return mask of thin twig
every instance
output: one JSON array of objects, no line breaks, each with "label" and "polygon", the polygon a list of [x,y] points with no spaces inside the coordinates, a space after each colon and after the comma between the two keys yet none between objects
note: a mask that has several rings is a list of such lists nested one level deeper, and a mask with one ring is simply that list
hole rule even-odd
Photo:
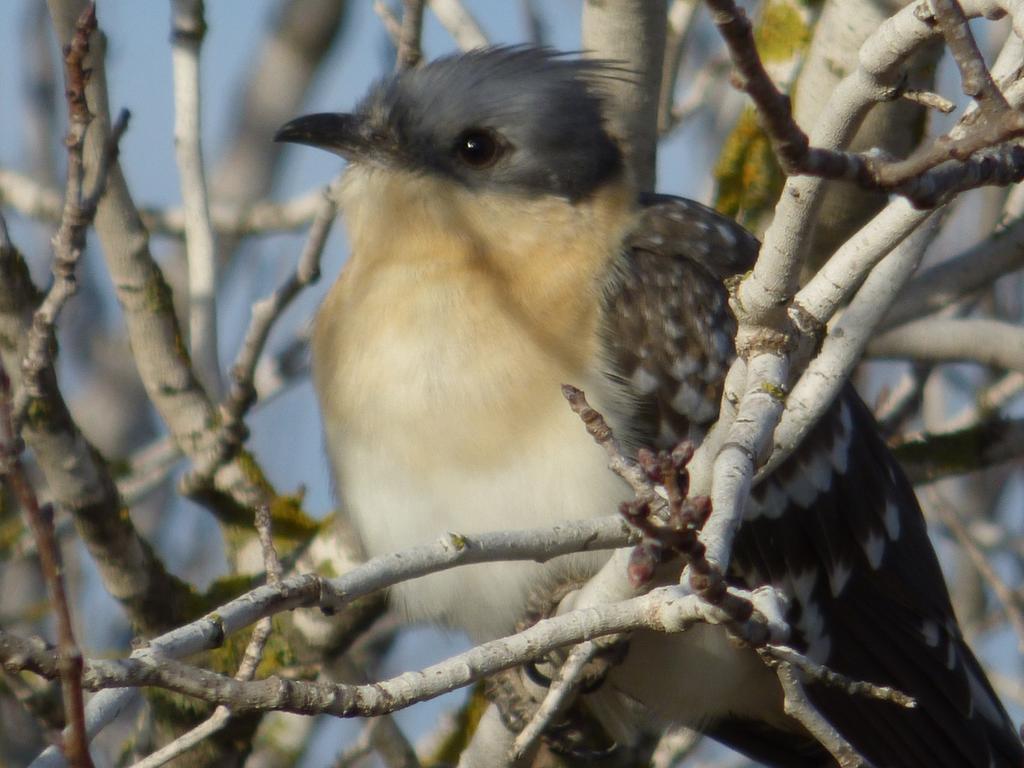
[{"label": "thin twig", "polygon": [[[142,697],[138,688],[125,688],[123,689],[110,689],[97,692],[90,698],[86,711],[86,726],[88,737],[92,739],[109,724],[113,722],[134,705]],[[51,746],[45,750],[30,764],[30,768],[66,768],[66,762],[62,757],[60,750]]]},{"label": "thin twig", "polygon": [[399,47],[401,38],[402,30],[401,23],[388,6],[383,0],[374,0],[373,5],[373,9],[379,18],[396,49]]},{"label": "thin twig", "polygon": [[[140,634],[151,635],[170,628],[183,620],[179,610],[193,601],[193,590],[167,572],[156,553],[143,541],[128,515],[122,514],[126,506],[118,494],[110,467],[79,429],[67,407],[52,366],[36,380],[42,388],[41,398],[31,411],[33,418],[25,420],[20,434],[33,456],[54,506],[67,512],[94,561],[106,590],[117,598]],[[3,222],[0,216],[0,336],[22,341],[3,355],[9,371],[21,371],[19,357],[31,332],[32,317],[42,298],[29,278],[24,259],[4,234]],[[57,531],[59,538],[68,522],[63,522]]]},{"label": "thin twig", "polygon": [[28,517],[37,542],[41,566],[57,622],[59,667],[64,708],[69,731],[62,748],[73,768],[91,768],[81,682],[83,659],[74,637],[71,616],[63,581],[61,561],[53,526],[52,508],[41,506],[21,462],[20,424],[32,398],[43,396],[44,388],[40,380],[46,371],[52,371],[55,348],[54,325],[62,307],[76,291],[75,270],[85,246],[85,235],[106,186],[107,173],[116,157],[118,142],[127,125],[127,113],[123,113],[111,131],[91,191],[84,192],[83,150],[87,131],[92,118],[86,98],[86,89],[90,72],[84,63],[90,51],[90,40],[97,27],[95,4],[89,3],[76,20],[73,34],[64,52],[64,74],[69,123],[66,141],[68,164],[64,206],[60,226],[52,241],[54,253],[54,283],[34,314],[22,364],[21,387],[17,401],[13,402],[10,379],[0,362],[0,457],[4,472]]},{"label": "thin twig", "polygon": [[[253,384],[257,398],[247,412],[258,412],[307,379],[309,372],[308,358],[305,354],[308,342],[305,332],[298,332],[295,337],[272,355],[262,357],[257,365]],[[118,480],[117,487],[125,504],[130,507],[161,486],[184,458],[183,452],[172,436],[164,436],[157,439],[131,457],[129,474]]]},{"label": "thin twig", "polygon": [[571,698],[578,688],[586,668],[600,649],[600,645],[595,641],[589,641],[575,646],[560,668],[556,677],[552,681],[542,702],[527,724],[516,737],[513,745],[512,756],[515,761],[526,756],[542,736],[543,732],[566,708],[571,702]]},{"label": "thin twig", "polygon": [[461,50],[467,51],[488,45],[487,37],[470,12],[466,9],[461,0],[429,0],[430,7],[437,18],[453,38]]},{"label": "thin twig", "polygon": [[371,730],[377,721],[371,720],[365,724],[357,740],[339,752],[332,763],[330,768],[353,768],[371,755],[374,751],[371,742]]},{"label": "thin twig", "polygon": [[223,706],[218,706],[210,717],[159,749],[132,764],[129,768],[157,768],[186,753],[197,746],[203,741],[220,731],[229,722],[231,715],[230,710]]},{"label": "thin twig", "polygon": [[907,89],[900,94],[901,98],[938,111],[944,114],[951,114],[956,108],[956,104],[937,93],[923,90]]},{"label": "thin twig", "polygon": [[933,486],[928,489],[927,493],[931,502],[930,507],[939,517],[958,542],[977,571],[990,586],[1017,636],[1019,649],[1024,650],[1024,611],[1016,594],[997,573],[977,544],[953,505]]},{"label": "thin twig", "polygon": [[618,444],[611,429],[601,414],[590,406],[583,391],[570,385],[562,385],[562,393],[572,409],[583,421],[589,435],[607,452],[609,468],[623,479],[634,492],[638,500],[648,501],[654,505],[663,504],[650,480],[637,463],[625,456]]},{"label": "thin twig", "polygon": [[[683,55],[691,32],[695,27],[696,12],[699,6],[697,0],[673,0],[668,9],[666,19],[667,27],[660,88],[658,112],[658,133],[664,135],[681,121],[678,114],[681,110],[674,107],[676,86],[682,63]],[[689,92],[704,97],[707,93],[694,87]],[[709,68],[704,67],[702,73]]]},{"label": "thin twig", "polygon": [[85,172],[83,155],[86,133],[92,118],[86,99],[86,87],[90,74],[84,63],[89,51],[89,36],[96,30],[95,6],[90,4],[79,19],[74,36],[66,49],[64,58],[66,94],[68,103],[69,125],[65,141],[68,159],[66,189],[60,225],[52,240],[54,255],[53,268],[53,284],[34,314],[21,367],[22,376],[21,387],[14,403],[14,424],[19,425],[31,400],[42,396],[43,388],[39,378],[52,367],[55,350],[55,323],[63,306],[77,290],[76,267],[86,247],[86,232],[96,214],[99,202],[106,189],[107,176],[117,157],[119,141],[128,125],[129,114],[122,110],[108,136],[91,190],[84,191]]},{"label": "thin twig", "polygon": [[[983,120],[974,121],[969,132],[957,140],[946,134],[905,160],[892,160],[873,152],[860,153],[827,150],[811,146],[809,139],[793,118],[789,97],[778,90],[767,73],[755,46],[751,24],[732,0],[707,0],[717,26],[728,46],[736,68],[738,84],[754,101],[764,128],[786,175],[805,175],[854,181],[863,188],[891,191],[903,195],[919,207],[934,207],[954,193],[982,185],[1006,185],[1024,179],[1024,152],[1015,147],[1005,147],[1003,151],[980,156],[975,155],[1024,134],[1024,114],[1009,108],[1005,97],[994,83],[980,56],[974,57],[967,49],[977,50],[972,37],[969,43],[959,43],[953,54],[966,70],[965,88],[971,88],[987,105]],[[967,19],[956,0],[939,0],[956,18],[944,14],[944,31],[956,27],[955,37],[963,37],[958,18]],[[889,96],[901,95],[898,89]]]},{"label": "thin twig", "polygon": [[1006,99],[995,83],[973,36],[965,13],[958,0],[929,0],[936,20],[954,60],[960,71],[963,91],[967,95],[977,100],[983,112],[989,110],[997,112],[1010,109]]},{"label": "thin twig", "polygon": [[[10,380],[0,361],[0,474],[12,488],[26,515],[36,541],[40,564],[57,624],[58,646],[58,666],[65,717],[71,730],[61,747],[72,768],[92,768],[85,725],[85,714],[82,689],[83,657],[74,637],[71,616],[62,576],[63,570],[54,532],[52,507],[40,505],[34,489],[25,472],[20,456],[23,446],[14,427]],[[80,27],[88,29],[88,20]]]},{"label": "thin twig", "polygon": [[[706,546],[705,534],[715,517],[706,497],[688,497],[689,481],[687,466],[693,455],[693,447],[687,443],[680,444],[673,451],[654,453],[641,449],[636,462],[624,455],[604,417],[589,405],[583,392],[569,385],[563,385],[562,390],[572,409],[581,419],[592,438],[604,448],[609,457],[609,467],[632,487],[637,498],[622,505],[620,511],[630,524],[639,528],[647,539],[682,556],[685,564],[683,579],[705,600],[722,614],[721,621],[735,631],[748,623],[754,610],[752,603],[727,589],[720,564],[727,563],[731,538],[728,530],[733,524],[720,517],[710,537],[715,549]],[[654,568],[640,562],[646,554],[642,545],[634,552],[630,565],[630,577],[641,585],[647,581],[642,574]],[[762,627],[757,636],[743,638],[753,642],[765,642],[770,629]],[[736,507],[742,512],[742,503]]]},{"label": "thin twig", "polygon": [[246,436],[244,417],[256,401],[257,393],[254,381],[258,364],[271,330],[283,312],[302,290],[319,279],[322,253],[337,213],[336,184],[323,189],[321,203],[293,272],[271,295],[253,304],[251,320],[235,362],[231,369],[232,383],[227,397],[220,406],[221,422],[215,449],[209,452],[203,462],[197,462],[195,468],[183,482],[186,490],[203,486],[216,471],[238,451]]},{"label": "thin twig", "polygon": [[[143,759],[133,764],[130,768],[157,768],[192,749],[221,730],[231,721],[232,713],[226,705],[218,705],[209,718]],[[242,682],[252,680],[262,659],[264,650],[272,630],[272,618],[264,617],[256,623],[234,679]],[[259,506],[255,512],[255,524],[262,547],[267,583],[272,586],[280,585],[282,576],[282,567],[272,540],[270,510],[265,506]]]},{"label": "thin twig", "polygon": [[172,438],[163,435],[140,450],[129,460],[129,473],[117,481],[117,488],[124,504],[132,508],[150,493],[164,483],[182,459],[182,453]]},{"label": "thin twig", "polygon": [[776,672],[784,693],[784,709],[786,713],[801,723],[816,740],[825,747],[836,760],[840,768],[867,768],[871,764],[853,748],[824,717],[808,698],[792,667],[787,663],[779,663]]},{"label": "thin twig", "polygon": [[685,95],[679,102],[669,105],[667,114],[659,118],[659,131],[663,139],[677,129],[704,108],[713,109],[716,101],[721,99],[724,92],[729,72],[728,60],[717,58],[709,61],[690,79]]},{"label": "thin twig", "polygon": [[1024,265],[1024,218],[1018,217],[999,228],[990,236],[960,253],[936,265],[921,271],[901,292],[900,301],[890,310],[879,330],[886,330],[944,309],[961,299],[990,285],[1002,276],[1018,270]]},{"label": "thin twig", "polygon": [[[220,236],[217,241],[218,263],[224,273],[246,270],[239,263],[242,232],[225,232],[221,214],[233,211],[235,219],[275,207],[263,198],[270,193],[281,173],[284,145],[268,141],[268,127],[280,125],[292,118],[307,100],[310,88],[323,70],[327,59],[340,45],[342,36],[355,17],[352,4],[338,0],[303,0],[273,4],[261,41],[246,62],[242,83],[236,83],[231,108],[226,111],[230,124],[222,141],[226,151],[220,154],[208,176],[211,203],[210,216]],[[314,191],[303,228],[308,225],[319,202],[319,195]]]},{"label": "thin twig", "polygon": [[[807,366],[788,394],[787,407],[773,434],[774,448],[771,457],[759,470],[760,478],[769,475],[798,447],[840,392],[872,336],[875,328],[919,263],[927,246],[939,230],[934,216],[924,228],[915,219],[931,215],[912,210],[902,198],[892,201],[874,221],[878,220],[894,207],[904,210],[902,218],[897,209],[891,232],[879,234],[884,240],[891,241],[894,233],[914,231],[874,267],[840,317],[834,321],[816,356]],[[873,237],[871,222],[861,230],[869,241]]]},{"label": "thin twig", "polygon": [[334,185],[323,190],[321,203],[318,209],[294,271],[274,293],[254,304],[252,310],[252,317],[237,358],[231,369],[232,387],[229,399],[222,406],[222,412],[225,418],[225,425],[235,425],[239,423],[251,405],[256,395],[254,380],[258,362],[273,325],[296,296],[305,288],[319,280],[321,259],[325,245],[337,213],[336,190]]},{"label": "thin twig", "polygon": [[[620,548],[637,542],[639,537],[617,515],[589,520],[569,522],[542,529],[466,536],[452,533],[434,543],[374,558],[335,579],[327,580],[310,573],[288,577],[276,586],[265,585],[249,591],[203,617],[155,637],[131,656],[130,662],[146,664],[188,656],[219,647],[227,637],[264,617],[301,607],[319,607],[325,611],[336,612],[349,606],[356,600],[406,580],[465,564],[513,560],[543,562],[567,553]],[[124,691],[102,691],[90,699],[86,716],[100,728],[111,722],[99,710],[113,711],[111,705],[123,707],[132,693]],[[25,647],[12,648],[13,659],[21,658]],[[0,653],[3,649],[5,635],[0,629]],[[0,654],[0,663],[9,659]]]},{"label": "thin twig", "polygon": [[395,70],[400,71],[415,67],[421,62],[422,58],[421,40],[425,0],[403,0],[403,12],[399,38]]},{"label": "thin twig", "polygon": [[[669,587],[626,601],[578,610],[541,621],[518,634],[485,643],[418,671],[364,686],[289,679],[273,676],[261,680],[243,681],[192,666],[151,649],[142,649],[126,660],[86,660],[83,681],[90,689],[131,686],[152,686],[174,691],[197,699],[230,707],[235,713],[278,710],[306,714],[323,713],[341,717],[372,716],[396,711],[467,685],[484,677],[536,659],[555,649],[596,637],[619,634],[642,628],[667,633],[684,632],[696,624],[721,623],[721,612],[698,596],[681,594],[678,587]],[[51,679],[58,676],[54,653],[0,629],[0,660],[9,670],[28,670]],[[215,622],[214,635],[195,638],[188,650],[223,641],[225,628]],[[323,581],[307,575],[304,599],[316,598],[315,587]],[[289,609],[297,605],[298,596],[279,604]]]},{"label": "thin twig", "polygon": [[14,409],[15,424],[20,424],[30,401],[43,395],[43,388],[39,378],[53,366],[53,356],[56,350],[55,337],[55,324],[64,305],[77,291],[76,268],[86,247],[86,232],[96,213],[98,203],[105,189],[107,174],[118,153],[118,144],[128,125],[129,113],[123,110],[112,128],[93,188],[87,195],[83,194],[82,181],[84,176],[81,139],[73,139],[74,130],[68,133],[68,181],[61,225],[51,242],[54,252],[53,270],[54,280],[43,301],[36,310],[28,336],[22,366],[22,385],[15,400]]},{"label": "thin twig", "polygon": [[1024,372],[1013,371],[1006,374],[974,395],[974,404],[965,408],[955,416],[945,422],[943,426],[944,431],[952,431],[961,430],[976,426],[984,419],[990,418],[1018,398],[1024,391]]},{"label": "thin twig", "polygon": [[849,694],[877,700],[890,702],[904,708],[916,708],[916,700],[891,686],[882,686],[863,681],[855,680],[817,663],[785,646],[767,645],[757,650],[769,666],[784,663],[798,670],[804,677],[827,686],[841,690]]},{"label": "thin twig", "polygon": [[882,435],[888,438],[897,433],[905,422],[917,413],[923,398],[924,388],[932,369],[932,365],[922,364],[915,364],[891,389],[883,391],[875,405],[874,415]]}]

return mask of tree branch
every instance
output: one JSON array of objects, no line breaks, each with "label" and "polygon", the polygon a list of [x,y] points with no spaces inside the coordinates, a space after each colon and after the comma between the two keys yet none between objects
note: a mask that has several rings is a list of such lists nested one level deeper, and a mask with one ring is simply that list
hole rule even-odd
[{"label": "tree branch", "polygon": [[625,142],[628,165],[640,190],[653,191],[656,185],[657,121],[666,32],[665,4],[643,0],[586,0],[583,7],[582,26],[582,46],[587,55],[612,62],[624,70],[623,77],[609,80],[603,84],[608,104],[611,130]]},{"label": "tree branch", "polygon": [[422,59],[421,40],[425,0],[403,0],[403,12],[398,42],[398,47],[395,70],[399,71],[417,66]]},{"label": "tree branch", "polygon": [[216,301],[217,291],[217,259],[213,228],[210,215],[201,138],[201,100],[200,51],[206,31],[203,0],[172,0],[172,64],[175,109],[174,140],[185,218],[185,235],[189,280],[189,332],[190,350],[202,382],[211,394],[218,396],[223,388],[219,363]]}]

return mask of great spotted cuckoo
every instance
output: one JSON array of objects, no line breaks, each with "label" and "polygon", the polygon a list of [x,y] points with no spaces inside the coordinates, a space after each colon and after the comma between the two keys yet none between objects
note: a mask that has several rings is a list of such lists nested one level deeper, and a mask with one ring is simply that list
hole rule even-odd
[{"label": "great spotted cuckoo", "polygon": [[[625,166],[623,145],[609,132],[602,89],[606,66],[531,47],[497,47],[444,58],[378,82],[352,114],[316,114],[283,126],[276,139],[322,147],[350,161],[339,194],[352,254],[318,313],[312,343],[314,381],[340,500],[370,556],[430,541],[448,531],[477,533],[608,514],[631,495],[563,400],[560,384],[580,386],[628,446],[670,447],[681,439],[700,440],[716,417],[736,330],[722,282],[751,268],[760,244],[738,224],[697,203],[669,196],[638,195]],[[917,700],[913,710],[809,682],[810,700],[847,740],[878,768],[1022,768],[1024,754],[1013,726],[960,632],[914,493],[881,439],[868,410],[851,388],[844,391],[795,454],[751,492],[727,578],[745,589],[771,584],[787,597],[792,646],[850,678],[895,687]],[[632,702],[627,719],[686,723],[775,766],[832,766],[830,756],[784,711],[778,679],[750,649],[732,642],[720,626],[700,626],[675,636],[638,633],[604,684]],[[391,599],[413,620],[441,621],[483,641],[511,632],[531,592],[569,573],[586,577],[607,557],[590,552],[547,563],[498,563],[438,573],[395,587]]]}]

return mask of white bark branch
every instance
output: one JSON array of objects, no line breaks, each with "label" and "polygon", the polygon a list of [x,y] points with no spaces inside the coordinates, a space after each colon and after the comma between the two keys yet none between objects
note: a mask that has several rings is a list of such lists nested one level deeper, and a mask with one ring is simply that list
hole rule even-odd
[{"label": "white bark branch", "polygon": [[[832,325],[819,353],[809,364],[787,398],[786,409],[774,435],[775,450],[759,474],[762,478],[769,474],[791,454],[836,397],[859,359],[874,330],[920,262],[925,247],[934,233],[930,228],[917,232],[895,249],[875,267],[842,315]],[[905,215],[913,220],[919,212],[905,209]],[[895,202],[889,205],[903,207],[902,203]],[[870,222],[863,231],[870,231]]]},{"label": "white bark branch", "polygon": [[190,348],[199,378],[212,397],[218,398],[223,390],[218,353],[217,316],[217,263],[214,234],[210,216],[201,139],[201,103],[200,50],[206,29],[202,0],[172,0],[172,64],[175,110],[174,135],[182,198],[185,212],[185,234],[189,280],[189,332]]},{"label": "white bark branch", "polygon": [[610,106],[611,130],[626,143],[628,163],[641,190],[654,191],[656,182],[657,122],[666,24],[664,3],[641,0],[586,0],[583,7],[582,28],[582,47],[588,56],[608,60],[626,70],[622,78],[610,79],[604,84]]},{"label": "white bark branch", "polygon": [[707,549],[706,558],[723,573],[728,569],[733,540],[741,522],[755,471],[770,451],[773,431],[786,403],[785,393],[788,381],[789,361],[785,355],[759,354],[750,361],[747,367],[747,387],[726,438],[715,459],[712,483],[712,513],[702,530],[700,537]]},{"label": "white bark branch", "polygon": [[[246,204],[212,203],[210,207],[211,221],[218,234],[236,237],[296,230],[309,226],[323,197],[319,189],[314,189],[295,198],[280,203],[261,201]],[[62,209],[62,197],[59,191],[29,176],[10,169],[0,169],[0,200],[28,218],[56,223],[60,221]],[[185,211],[179,207],[164,208],[141,207],[138,214],[150,234],[181,238],[185,235]]]},{"label": "white bark branch", "polygon": [[488,39],[472,15],[459,0],[429,0],[429,6],[437,18],[453,38],[461,50],[467,51],[488,45]]},{"label": "white bark branch", "polygon": [[[340,717],[373,716],[401,709],[465,686],[488,675],[534,660],[550,651],[588,639],[642,629],[665,633],[680,633],[699,623],[717,624],[728,618],[697,595],[686,594],[679,587],[665,587],[623,602],[588,608],[544,620],[517,634],[479,645],[437,664],[369,685],[352,685],[282,680],[276,677],[246,682],[185,665],[159,652],[153,645],[132,655],[131,659],[107,661],[85,660],[82,685],[94,689],[133,686],[156,686],[229,707],[235,712],[280,710],[308,714],[328,714]],[[20,656],[19,664],[48,675],[55,674],[48,654],[27,648],[26,643],[0,633],[7,663]]]},{"label": "white bark branch", "polygon": [[1024,371],[1024,326],[1001,320],[985,318],[928,318],[903,325],[887,332],[871,341],[868,351],[872,356],[886,358],[906,358],[935,362],[970,362],[1020,372]]}]

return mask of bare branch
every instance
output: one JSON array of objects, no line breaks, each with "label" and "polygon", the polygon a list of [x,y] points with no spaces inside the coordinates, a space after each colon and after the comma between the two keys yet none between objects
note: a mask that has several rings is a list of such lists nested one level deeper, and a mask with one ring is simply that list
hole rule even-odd
[{"label": "bare branch", "polygon": [[[144,759],[135,763],[131,768],[156,768],[185,753],[227,726],[232,716],[231,709],[220,704],[209,718]],[[272,630],[272,622],[269,616],[258,620],[243,654],[243,658],[235,675],[235,681],[248,681],[253,679]],[[282,576],[282,568],[272,538],[270,512],[265,506],[256,509],[255,524],[263,552],[267,582],[271,586],[279,586]]]},{"label": "bare branch", "polygon": [[[111,163],[107,192],[100,201],[96,218],[96,230],[103,245],[107,266],[118,296],[140,377],[155,408],[168,425],[175,440],[186,455],[201,466],[219,451],[216,410],[199,384],[190,361],[183,349],[181,332],[173,311],[170,289],[149,249],[148,234],[143,227],[118,163]],[[218,504],[225,495],[237,506],[252,508],[272,500],[273,490],[252,461],[243,466],[238,459],[224,463],[213,476],[213,492],[198,497],[216,511],[224,511]],[[87,89],[94,116],[92,128],[86,138],[84,157],[87,169],[97,166],[109,132],[106,83],[101,50],[91,52],[92,74]],[[65,25],[67,8],[77,6],[79,0],[52,0],[51,7],[60,36],[70,35]]]},{"label": "bare branch", "polygon": [[[936,232],[933,227],[917,231],[895,249],[874,268],[843,313],[833,324],[822,344],[820,352],[808,365],[786,399],[786,409],[774,433],[775,448],[769,460],[759,471],[759,476],[764,477],[780,465],[801,442],[811,428],[835,399],[869,342],[875,328],[919,263],[926,246]],[[911,210],[904,200],[894,200],[878,217],[891,209],[897,217],[901,208],[905,216],[915,217],[922,212]],[[872,232],[870,223],[862,230],[870,238]]]},{"label": "bare branch", "polygon": [[[548,651],[591,638],[643,628],[661,632],[682,632],[697,623],[719,623],[720,613],[696,595],[678,595],[678,588],[663,588],[627,601],[573,612],[543,621],[515,635],[486,643],[424,669],[370,685],[349,685],[270,678],[245,682],[187,665],[160,653],[137,653],[127,660],[85,662],[83,684],[94,689],[129,686],[155,686],[228,707],[235,713],[278,710],[307,714],[329,714],[340,717],[371,716],[394,711],[462,687],[481,678],[537,658]],[[0,659],[8,668],[29,670],[47,677],[57,676],[54,655],[0,629]]]},{"label": "bare branch", "polygon": [[[666,39],[661,78],[657,122],[659,134],[664,134],[681,120],[680,110],[675,107],[675,91],[684,53],[691,31],[695,28],[696,12],[699,6],[697,0],[673,0],[668,9]],[[703,89],[698,92],[695,86],[691,91],[703,94]],[[708,72],[706,67],[701,73]]]},{"label": "bare branch", "polygon": [[[89,700],[86,710],[86,727],[87,735],[90,740],[122,714],[140,698],[140,689],[134,688],[110,689],[97,692]],[[66,763],[60,750],[52,746],[45,750],[30,764],[30,768],[65,768]],[[4,640],[0,639],[0,645]]]},{"label": "bare branch", "polygon": [[623,479],[633,490],[639,500],[655,504],[660,501],[650,480],[636,462],[625,456],[618,444],[611,429],[601,414],[589,406],[583,391],[570,385],[562,385],[562,394],[568,401],[571,408],[582,420],[590,436],[605,450],[609,460],[609,468]]},{"label": "bare branch", "polygon": [[[824,178],[853,180],[866,189],[878,189],[897,192],[923,207],[931,207],[955,192],[983,184],[1009,184],[1024,179],[1024,155],[1014,147],[1007,148],[996,160],[992,155],[972,159],[973,154],[1024,134],[1024,115],[1011,109],[984,68],[984,77],[998,95],[986,101],[990,106],[984,120],[975,121],[969,134],[958,140],[945,136],[906,160],[891,161],[874,153],[853,153],[816,148],[793,119],[789,98],[777,89],[767,74],[755,47],[750,22],[731,0],[708,0],[717,25],[728,45],[739,74],[740,87],[751,96],[778,158],[787,175],[810,175]],[[961,168],[938,167],[956,160],[967,167]],[[879,95],[890,98],[901,93],[897,87],[894,93]],[[955,0],[941,0],[955,5]],[[926,176],[933,168],[938,172]]]},{"label": "bare branch", "polygon": [[1024,420],[993,418],[981,422],[941,432],[931,432],[911,437],[895,443],[893,449],[908,477],[915,484],[928,483],[947,477],[983,470],[1024,456]]},{"label": "bare branch", "polygon": [[1024,609],[1017,595],[997,573],[968,530],[961,516],[950,502],[933,485],[927,492],[931,509],[940,519],[966,553],[973,566],[991,588],[1017,636],[1019,650],[1024,650]]},{"label": "bare branch", "polygon": [[970,427],[1000,411],[1024,393],[1024,373],[1013,371],[1003,376],[993,383],[976,394],[974,403],[946,422],[944,426],[946,430],[952,431]]},{"label": "bare branch", "polygon": [[181,191],[185,212],[185,234],[189,275],[189,332],[190,349],[202,382],[214,397],[219,395],[223,387],[219,364],[216,302],[218,269],[213,227],[211,223],[201,139],[201,114],[200,53],[206,30],[203,0],[172,0],[172,63],[175,110],[174,139]]},{"label": "bare branch", "polygon": [[[74,36],[65,51],[65,85],[68,103],[69,127],[65,142],[68,156],[67,178],[60,226],[52,241],[54,256],[53,268],[54,282],[46,296],[35,312],[21,366],[22,384],[14,406],[15,425],[21,424],[30,399],[42,397],[41,374],[53,367],[52,355],[55,349],[54,325],[63,306],[77,290],[75,271],[85,247],[86,232],[96,214],[98,204],[105,191],[108,173],[117,156],[119,141],[128,124],[128,112],[122,112],[112,129],[103,148],[92,187],[87,193],[84,188],[85,168],[83,158],[86,134],[93,117],[86,99],[86,90],[89,74],[84,62],[89,52],[89,38],[95,30],[95,9],[90,4],[79,19]],[[91,23],[84,23],[91,8]]]},{"label": "bare branch", "polygon": [[429,0],[430,6],[440,22],[454,39],[461,50],[467,51],[488,45],[488,39],[476,21],[460,0]]},{"label": "bare branch", "polygon": [[[72,515],[76,529],[96,563],[105,587],[122,605],[142,633],[149,634],[166,629],[180,621],[182,608],[191,598],[191,591],[167,571],[150,546],[140,537],[129,516],[122,514],[124,507],[108,467],[75,423],[61,394],[51,365],[36,381],[44,390],[37,407],[31,407],[21,433],[43,474],[48,492],[56,506]],[[0,357],[12,372],[19,373],[23,349],[30,334],[32,316],[40,299],[30,281],[24,260],[8,240],[0,241],[0,336],[20,342],[9,349],[0,344]]]},{"label": "bare branch", "polygon": [[1009,370],[1024,371],[1024,326],[1000,320],[981,318],[931,318],[905,324],[889,331],[871,341],[868,350],[873,357],[906,358],[935,362],[966,361]]},{"label": "bare branch", "polygon": [[401,23],[388,6],[383,0],[374,0],[373,5],[374,11],[380,19],[385,29],[396,49],[400,46],[402,31]]},{"label": "bare branch", "polygon": [[940,310],[990,284],[1000,277],[1024,267],[1024,219],[1017,219],[999,230],[989,238],[969,248],[962,253],[921,272],[907,285],[898,303],[893,306],[882,325],[882,329],[890,329]]},{"label": "bare branch", "polygon": [[255,375],[259,360],[274,323],[302,290],[319,279],[321,256],[337,212],[336,185],[323,190],[320,206],[294,271],[274,293],[252,306],[252,318],[236,360],[231,369],[232,384],[227,398],[220,407],[222,425],[219,434],[220,447],[210,454],[208,463],[195,467],[194,478],[187,482],[192,485],[204,485],[213,472],[237,451],[245,437],[244,417],[256,400]]},{"label": "bare branch", "polygon": [[527,724],[514,740],[511,756],[515,761],[525,757],[539,741],[543,733],[568,707],[579,686],[586,667],[600,649],[600,645],[593,640],[575,646],[558,671],[539,707]]},{"label": "bare branch", "polygon": [[774,429],[786,403],[786,390],[788,383],[789,360],[784,356],[764,352],[752,358],[748,364],[747,389],[740,401],[739,410],[728,431],[726,441],[715,458],[712,483],[712,513],[701,532],[701,540],[707,548],[707,559],[720,575],[727,572],[734,538],[742,520],[754,473],[771,449]]},{"label": "bare branch", "polygon": [[776,671],[784,692],[784,706],[785,712],[802,724],[813,737],[827,749],[836,760],[840,768],[870,768],[870,764],[860,755],[818,711],[808,697],[794,671],[787,663],[780,663]]},{"label": "bare branch", "polygon": [[[267,234],[282,231],[297,230],[311,223],[322,200],[321,190],[314,190],[296,198],[280,203],[264,201],[242,204],[212,203],[210,209],[211,220],[218,234],[230,237]],[[59,223],[62,211],[61,197],[57,191],[26,175],[7,169],[0,169],[0,200],[30,218]],[[145,228],[152,234],[180,238],[184,237],[185,215],[181,208],[139,208],[139,214]]]},{"label": "bare branch", "polygon": [[957,0],[930,0],[936,21],[941,30],[950,51],[960,71],[963,90],[965,94],[977,100],[982,111],[1002,111],[1010,108],[1005,98],[993,80],[975,41],[963,9]]},{"label": "bare branch", "polygon": [[946,114],[952,113],[956,107],[955,103],[936,93],[920,90],[908,89],[901,92],[900,97],[905,100],[910,101],[940,112]]},{"label": "bare branch", "polygon": [[[82,688],[83,658],[75,640],[62,572],[62,562],[54,534],[52,507],[40,505],[20,458],[22,446],[15,428],[11,398],[11,385],[6,371],[0,362],[0,474],[12,488],[26,515],[36,541],[39,559],[57,626],[58,648],[56,670],[60,679],[65,717],[71,732],[60,746],[72,768],[93,768],[88,748]],[[87,45],[88,37],[95,26],[95,10],[90,6],[88,14],[82,17],[79,27],[82,45]]]},{"label": "bare branch", "polygon": [[417,66],[422,59],[421,40],[425,0],[403,0],[403,12],[398,43],[398,48],[396,62],[396,72]]},{"label": "bare branch", "polygon": [[[333,612],[349,606],[357,599],[397,583],[458,565],[505,560],[528,560],[542,562],[567,553],[617,548],[637,541],[637,535],[617,516],[581,521],[574,521],[549,528],[517,532],[499,532],[470,537],[452,533],[435,543],[371,559],[338,579],[329,580],[310,574],[288,577],[275,586],[268,585],[256,588],[220,607],[200,620],[181,626],[149,641],[147,645],[133,654],[132,658],[147,665],[188,656],[218,647],[230,635],[265,617],[300,607],[318,606]],[[98,706],[109,707],[113,701],[124,706],[118,697],[105,692],[90,700],[86,715],[93,721],[93,700]],[[107,722],[96,716],[97,730]]]},{"label": "bare branch", "polygon": [[837,250],[834,254],[794,297],[791,311],[797,324],[813,334],[814,330],[825,325],[856,290],[865,275],[898,246],[928,217],[928,213],[914,209],[903,200],[894,200]]},{"label": "bare branch", "polygon": [[132,764],[129,768],[157,768],[184,754],[197,746],[204,740],[212,736],[224,728],[230,720],[231,712],[227,707],[218,706],[210,717],[198,725],[149,755],[145,758]]},{"label": "bare branch", "polygon": [[[367,725],[362,735],[387,768],[421,768],[416,752],[397,723],[394,717],[386,714],[373,718]],[[347,654],[333,662],[332,667],[339,673],[334,677],[348,681],[362,683],[373,682],[368,679],[364,670],[353,661],[352,654]]]},{"label": "bare branch", "polygon": [[819,664],[785,646],[768,645],[758,649],[763,659],[772,667],[781,662],[800,672],[805,679],[844,691],[850,694],[892,703],[905,708],[914,708],[917,702],[911,697],[889,686],[881,686],[862,681],[857,681]]},{"label": "bare branch", "polygon": [[640,190],[653,191],[656,183],[657,121],[665,42],[665,4],[643,0],[587,0],[583,6],[582,29],[582,46],[588,56],[611,61],[627,70],[622,78],[609,80],[605,85],[606,97],[610,105],[610,129],[625,141],[627,160]]}]

